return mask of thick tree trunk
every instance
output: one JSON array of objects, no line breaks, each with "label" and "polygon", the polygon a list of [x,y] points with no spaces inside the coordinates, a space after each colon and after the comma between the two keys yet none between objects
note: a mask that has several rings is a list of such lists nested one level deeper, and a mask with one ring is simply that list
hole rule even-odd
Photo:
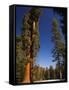
[{"label": "thick tree trunk", "polygon": [[31,40],[30,40],[31,44],[30,51],[29,55],[27,57],[29,61],[26,66],[25,71],[24,79],[22,83],[32,83],[32,70],[33,64],[32,66],[33,62],[33,58],[32,51],[33,43],[31,41],[32,41],[33,37],[33,30],[35,30],[35,22],[34,20],[32,27],[33,25],[31,33]]},{"label": "thick tree trunk", "polygon": [[27,63],[25,70],[24,81],[21,83],[31,83],[30,76],[31,78],[30,74],[31,75],[30,71],[31,73],[31,63],[29,63],[31,62]]}]

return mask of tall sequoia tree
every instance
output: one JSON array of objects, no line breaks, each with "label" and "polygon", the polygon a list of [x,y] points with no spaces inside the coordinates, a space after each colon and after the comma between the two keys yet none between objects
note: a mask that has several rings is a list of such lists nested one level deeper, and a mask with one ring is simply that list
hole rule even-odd
[{"label": "tall sequoia tree", "polygon": [[58,25],[58,21],[55,17],[53,21],[52,34],[52,40],[54,43],[54,47],[52,52],[53,54],[54,60],[52,61],[56,61],[59,69],[59,78],[61,79],[62,78],[61,71],[61,66],[64,62],[65,60],[65,56],[64,58],[65,54],[65,44],[64,44],[59,30]]},{"label": "tall sequoia tree", "polygon": [[34,7],[23,17],[22,30],[22,38],[23,46],[23,50],[26,55],[27,61],[25,71],[25,75],[23,83],[32,83],[33,82],[32,79],[32,71],[33,63],[38,51],[40,46],[39,41],[39,37],[38,24],[40,13],[40,9],[38,8],[34,8]]}]

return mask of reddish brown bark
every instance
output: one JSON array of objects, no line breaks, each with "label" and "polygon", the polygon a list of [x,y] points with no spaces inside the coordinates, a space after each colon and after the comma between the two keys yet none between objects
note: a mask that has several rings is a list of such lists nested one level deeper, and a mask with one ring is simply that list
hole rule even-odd
[{"label": "reddish brown bark", "polygon": [[31,83],[30,76],[30,74],[31,70],[30,72],[31,68],[31,64],[29,63],[28,62],[25,69],[25,73],[24,80],[22,83]]}]

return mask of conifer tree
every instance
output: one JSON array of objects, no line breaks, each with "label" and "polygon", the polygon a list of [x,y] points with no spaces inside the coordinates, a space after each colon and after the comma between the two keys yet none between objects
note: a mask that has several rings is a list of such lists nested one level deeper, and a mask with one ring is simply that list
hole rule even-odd
[{"label": "conifer tree", "polygon": [[52,66],[49,67],[50,79],[54,79],[54,70]]},{"label": "conifer tree", "polygon": [[30,74],[29,77],[30,77],[29,80],[26,80],[26,74],[25,77],[25,83],[29,83],[33,82],[32,79],[32,71],[33,63],[37,54],[37,53],[39,50],[39,45],[40,47],[39,42],[39,37],[38,24],[39,20],[38,22],[40,14],[40,9],[36,8],[32,8],[23,18],[22,29],[22,36],[23,50],[26,55],[27,61],[27,63],[29,67],[28,66]]},{"label": "conifer tree", "polygon": [[59,30],[58,25],[58,21],[55,17],[53,21],[52,34],[52,40],[54,43],[54,47],[52,52],[53,54],[54,60],[52,61],[56,61],[59,69],[59,78],[63,78],[61,76],[61,66],[63,62],[64,64],[65,58],[64,59],[65,53],[65,44],[64,44]]}]

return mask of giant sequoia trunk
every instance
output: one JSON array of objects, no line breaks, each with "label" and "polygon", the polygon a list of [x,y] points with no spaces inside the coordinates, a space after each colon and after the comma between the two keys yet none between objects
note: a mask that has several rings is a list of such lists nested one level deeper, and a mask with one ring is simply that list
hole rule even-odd
[{"label": "giant sequoia trunk", "polygon": [[33,62],[33,56],[32,51],[33,53],[32,49],[33,45],[32,41],[33,37],[33,30],[35,30],[35,20],[32,24],[31,36],[30,39],[31,37],[30,41],[31,43],[29,55],[27,57],[29,62],[27,64],[25,68],[25,72],[24,79],[22,83],[32,83],[32,74]]},{"label": "giant sequoia trunk", "polygon": [[25,68],[25,72],[24,79],[23,83],[31,83],[30,76],[30,74],[31,70],[30,72],[31,68],[31,63],[27,63],[26,67]]}]

